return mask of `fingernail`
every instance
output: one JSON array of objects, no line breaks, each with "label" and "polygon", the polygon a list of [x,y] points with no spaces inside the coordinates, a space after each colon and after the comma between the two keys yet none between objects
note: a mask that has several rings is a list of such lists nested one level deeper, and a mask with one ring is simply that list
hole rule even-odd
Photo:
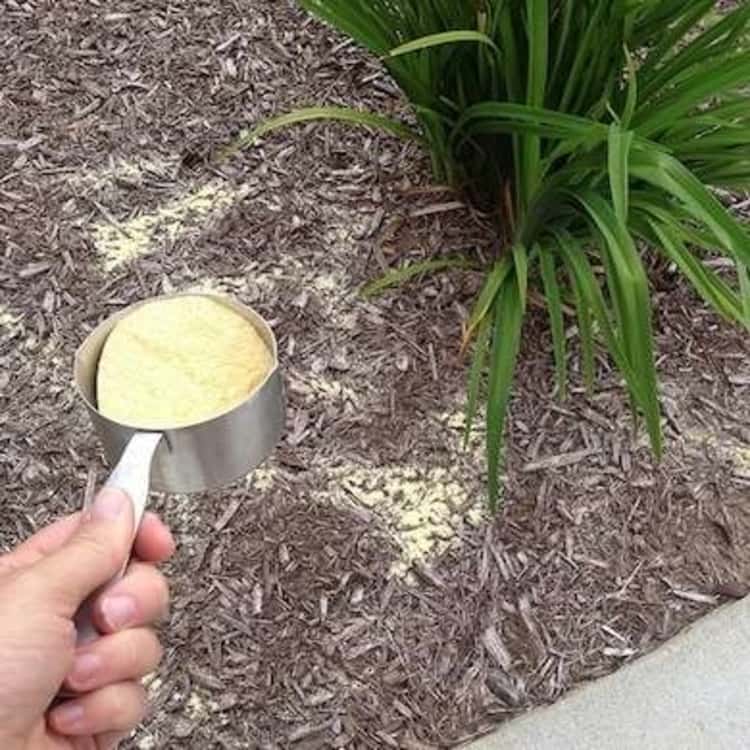
[{"label": "fingernail", "polygon": [[101,667],[101,659],[98,655],[91,653],[83,653],[76,656],[69,678],[69,681],[74,688],[84,688],[89,685]]},{"label": "fingernail", "polygon": [[104,599],[101,604],[101,610],[104,618],[109,629],[115,631],[120,630],[134,623],[136,616],[136,606],[135,601],[131,596],[123,595],[111,596]]},{"label": "fingernail", "polygon": [[118,519],[126,509],[130,501],[126,494],[120,490],[109,488],[105,488],[99,492],[93,505],[91,513],[93,519],[109,521]]},{"label": "fingernail", "polygon": [[78,730],[82,727],[84,715],[84,707],[78,702],[69,702],[57,707],[54,712],[54,718],[56,726],[61,732],[73,732]]}]

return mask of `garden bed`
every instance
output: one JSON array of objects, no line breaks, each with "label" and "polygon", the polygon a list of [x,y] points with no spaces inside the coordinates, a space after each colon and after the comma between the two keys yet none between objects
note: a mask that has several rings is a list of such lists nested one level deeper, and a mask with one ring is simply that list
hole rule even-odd
[{"label": "garden bed", "polygon": [[217,169],[202,158],[248,123],[295,103],[354,102],[398,110],[399,101],[375,64],[285,2],[250,1],[234,3],[123,2],[109,15],[94,7],[9,10],[1,46],[0,149],[0,544],[9,545],[80,502],[89,471],[105,472],[92,430],[70,387],[72,354],[91,326],[111,311],[159,291],[201,288],[231,293],[271,318],[280,340],[289,400],[288,434],[271,461],[244,482],[215,494],[154,499],[178,536],[179,552],[169,568],[174,594],[163,667],[150,683],[154,713],[132,741],[132,748],[448,747],[642,655],[722,602],[750,590],[750,351],[746,336],[717,320],[666,268],[653,268],[657,344],[665,409],[666,457],[655,466],[643,434],[635,433],[620,382],[602,358],[597,392],[588,399],[578,383],[564,404],[554,399],[551,346],[543,309],[530,315],[509,423],[509,453],[504,508],[496,520],[485,516],[482,434],[465,451],[461,445],[465,362],[459,354],[461,326],[481,279],[469,272],[438,276],[367,302],[358,292],[363,283],[405,260],[493,245],[490,229],[451,195],[435,189],[418,150],[364,131],[318,126],[286,132]]}]

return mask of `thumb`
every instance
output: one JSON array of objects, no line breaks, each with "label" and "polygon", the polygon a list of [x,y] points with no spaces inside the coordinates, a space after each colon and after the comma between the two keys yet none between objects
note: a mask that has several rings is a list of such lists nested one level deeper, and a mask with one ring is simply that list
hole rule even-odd
[{"label": "thumb", "polygon": [[134,533],[133,507],[129,496],[119,489],[105,488],[99,492],[90,511],[85,514],[78,530],[63,546],[34,565],[29,572],[35,583],[35,587],[55,608],[61,616],[72,617],[84,600],[118,573],[129,557]]}]

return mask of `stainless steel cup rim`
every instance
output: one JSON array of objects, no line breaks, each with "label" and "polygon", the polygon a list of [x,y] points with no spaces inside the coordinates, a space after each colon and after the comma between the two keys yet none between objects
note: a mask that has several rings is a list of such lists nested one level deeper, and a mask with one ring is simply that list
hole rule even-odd
[{"label": "stainless steel cup rim", "polygon": [[[205,425],[221,420],[255,398],[269,380],[275,376],[279,369],[277,340],[270,326],[260,314],[252,308],[229,297],[208,292],[195,291],[164,294],[147,298],[119,310],[102,321],[88,334],[76,351],[74,361],[74,382],[76,392],[88,408],[94,412],[102,419],[114,426],[140,432],[177,432],[191,430],[200,425]],[[81,359],[93,338],[105,331],[111,331],[117,323],[141,307],[162,300],[173,299],[181,297],[205,297],[236,311],[245,319],[252,323],[272,354],[272,366],[262,381],[240,402],[208,419],[191,424],[178,427],[144,427],[113,420],[100,412],[96,397],[96,379],[91,383],[86,383],[82,374]]]}]

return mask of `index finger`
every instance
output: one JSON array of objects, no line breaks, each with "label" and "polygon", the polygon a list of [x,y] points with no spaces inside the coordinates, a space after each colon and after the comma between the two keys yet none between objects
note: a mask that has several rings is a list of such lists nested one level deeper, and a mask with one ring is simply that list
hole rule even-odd
[{"label": "index finger", "polygon": [[62,518],[43,528],[28,539],[17,546],[5,556],[5,561],[15,567],[26,567],[34,564],[48,555],[57,551],[68,541],[78,528],[82,514],[80,511]]},{"label": "index finger", "polygon": [[[17,569],[35,564],[45,557],[58,551],[68,542],[80,525],[82,514],[80,511],[56,521],[40,530],[5,556],[4,561]],[[134,543],[134,554],[144,562],[158,563],[166,560],[174,553],[175,543],[169,528],[152,512],[147,512],[144,516]]]}]

